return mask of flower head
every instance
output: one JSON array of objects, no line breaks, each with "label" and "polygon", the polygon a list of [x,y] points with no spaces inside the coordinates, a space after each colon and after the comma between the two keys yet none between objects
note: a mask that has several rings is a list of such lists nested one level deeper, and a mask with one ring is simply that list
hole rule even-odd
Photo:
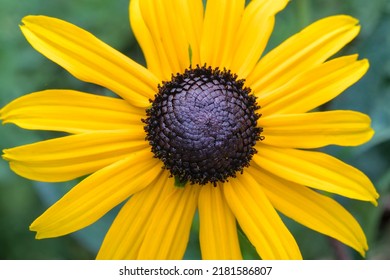
[{"label": "flower head", "polygon": [[368,61],[352,55],[329,59],[359,33],[358,20],[345,15],[328,17],[312,24],[263,56],[264,50],[273,28],[276,14],[287,5],[288,0],[253,0],[246,7],[244,0],[231,1],[209,0],[204,8],[202,0],[180,1],[130,0],[130,24],[144,53],[148,67],[142,66],[107,45],[86,31],[61,20],[44,16],[28,16],[23,19],[22,32],[34,48],[81,80],[102,86],[118,94],[117,98],[102,96],[71,90],[45,90],[20,97],[1,109],[0,116],[4,123],[13,123],[23,128],[68,132],[67,136],[4,150],[4,157],[16,173],[29,179],[50,182],[64,181],[89,175],[33,222],[30,228],[41,238],[61,236],[81,229],[93,223],[118,204],[125,202],[104,239],[97,257],[103,259],[180,259],[184,255],[194,214],[199,212],[201,253],[204,259],[242,259],[237,233],[237,223],[263,259],[300,259],[301,255],[296,241],[279,216],[279,212],[314,230],[337,239],[364,255],[368,248],[365,236],[359,224],[338,202],[317,190],[375,203],[378,196],[370,180],[359,170],[323,152],[309,150],[330,145],[355,146],[367,142],[373,136],[369,116],[353,111],[313,111],[317,107],[334,98],[361,78],[368,69]]}]

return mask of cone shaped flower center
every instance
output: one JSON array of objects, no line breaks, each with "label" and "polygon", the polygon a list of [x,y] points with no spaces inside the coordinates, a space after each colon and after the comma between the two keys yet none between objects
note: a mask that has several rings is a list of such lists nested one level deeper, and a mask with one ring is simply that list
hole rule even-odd
[{"label": "cone shaped flower center", "polygon": [[259,116],[256,112],[258,108],[255,97],[249,93],[251,89],[244,87],[244,80],[240,80],[229,71],[199,66],[195,68],[189,68],[183,73],[172,77],[171,81],[162,83],[151,107],[147,111],[147,116],[145,130],[154,155],[162,161],[165,167],[178,182],[188,182],[200,184],[223,182],[230,177],[235,177],[237,172],[242,172],[244,167],[248,166],[253,155],[256,151],[254,147],[257,141],[261,139],[261,128],[257,127],[257,121]]}]

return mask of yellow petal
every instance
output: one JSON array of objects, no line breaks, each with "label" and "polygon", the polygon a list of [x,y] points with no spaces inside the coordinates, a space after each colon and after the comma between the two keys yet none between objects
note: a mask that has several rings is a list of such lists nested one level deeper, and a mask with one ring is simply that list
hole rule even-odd
[{"label": "yellow petal", "polygon": [[254,70],[247,78],[247,85],[251,87],[253,91],[259,94],[271,91],[287,82],[299,74],[315,66],[319,65],[338,51],[353,39],[359,32],[360,28],[357,20],[351,17],[342,15],[325,18],[317,21],[295,35],[291,37],[270,52],[259,61]]},{"label": "yellow petal", "polygon": [[174,13],[173,4],[170,0],[163,1],[145,0],[141,0],[139,4],[140,11],[150,35],[159,54],[159,57],[162,57],[161,65],[167,73],[164,77],[164,79],[169,79],[173,73],[182,72],[189,64],[188,44],[185,35],[175,21],[177,18]]},{"label": "yellow petal", "polygon": [[258,95],[258,103],[262,106],[261,113],[265,116],[273,114],[301,113],[306,112],[315,108],[334,98],[359,80],[368,70],[369,64],[367,60],[362,60],[356,61],[357,55],[352,55],[331,60],[302,74],[290,82],[271,92]]},{"label": "yellow petal", "polygon": [[199,187],[195,185],[188,185],[183,188],[174,187],[171,179],[171,187],[174,190],[168,195],[161,197],[161,202],[155,210],[150,218],[150,224],[147,231],[142,245],[139,252],[138,259],[156,259],[160,260],[179,259],[183,258],[188,241],[193,218],[197,204],[199,192]]},{"label": "yellow petal", "polygon": [[190,46],[191,60],[191,65],[196,65],[201,64],[200,55],[200,42],[202,34],[203,21],[204,17],[204,9],[202,1],[196,0],[189,0],[185,1],[177,0],[174,4],[176,8],[176,13],[175,15],[178,19],[178,25],[185,29],[184,31]]},{"label": "yellow petal", "polygon": [[13,123],[25,129],[61,131],[72,133],[82,133],[100,130],[132,130],[142,125],[141,119],[145,117],[145,111],[138,108],[133,107],[127,102],[121,99],[95,95],[71,90],[44,90],[46,91],[37,92],[23,96],[6,105],[0,112],[0,117],[4,123]]},{"label": "yellow petal", "polygon": [[154,74],[162,80],[170,80],[172,74],[181,73],[190,66],[190,59],[189,50],[190,46],[195,56],[199,56],[198,45],[200,33],[200,21],[203,16],[203,6],[201,1],[186,1],[168,0],[164,1],[152,0],[132,0],[130,4],[130,18],[133,31],[144,52],[148,67]]},{"label": "yellow petal", "polygon": [[371,139],[374,133],[370,126],[370,118],[364,114],[352,111],[329,111],[325,112],[319,112],[299,114],[272,115],[268,117],[261,117],[257,124],[263,128],[262,136],[265,137],[262,143],[274,146],[282,147],[305,148],[317,148],[332,144],[346,146],[354,146],[362,144]]},{"label": "yellow petal", "polygon": [[266,172],[254,168],[248,170],[263,188],[267,196],[278,211],[307,227],[334,238],[353,248],[359,252],[364,256],[365,252],[368,248],[366,238],[362,229],[353,216],[334,200],[326,196],[320,194],[304,186],[300,185],[284,180]]},{"label": "yellow petal", "polygon": [[370,201],[376,206],[378,195],[373,185],[367,176],[357,169],[331,156],[321,152],[307,151],[293,149],[272,147],[267,145],[258,144],[256,148],[258,153],[253,156],[253,161],[262,168],[284,179],[300,184],[355,199]]},{"label": "yellow petal", "polygon": [[224,192],[227,202],[238,222],[250,241],[255,247],[262,259],[302,259],[301,254],[294,238],[284,224],[257,182],[252,177],[248,172],[242,175],[229,181],[224,183]]},{"label": "yellow petal", "polygon": [[133,105],[144,108],[149,106],[149,99],[154,97],[159,81],[152,73],[145,68],[101,41],[88,32],[71,24],[61,20],[44,16],[28,16],[23,19],[21,29],[26,38],[33,47],[48,58],[63,67],[73,75],[82,81],[94,83],[105,87],[111,90],[130,102]]},{"label": "yellow petal", "polygon": [[57,182],[70,180],[84,175],[92,173],[123,158],[136,151],[147,148],[148,144],[144,139],[144,133],[141,126],[136,130],[96,132],[74,135],[48,140],[4,150],[3,158],[9,161],[11,169],[16,173],[26,178],[33,180],[49,182]]},{"label": "yellow petal", "polygon": [[167,63],[167,57],[161,55],[162,50],[157,48],[154,44],[153,39],[146,25],[140,10],[139,4],[139,0],[130,0],[129,10],[131,27],[134,34],[143,51],[148,69],[153,73],[161,80],[167,73],[161,72],[168,68],[163,68],[162,63]]},{"label": "yellow petal", "polygon": [[253,69],[265,48],[274,26],[275,18],[275,14],[284,8],[287,4],[289,0],[275,0],[271,1],[261,0],[254,0],[249,3],[244,12],[238,29],[236,34],[234,34],[234,40],[231,42],[233,47],[232,55],[233,53],[232,62],[230,68],[233,72],[237,74],[239,78],[246,78]]},{"label": "yellow petal", "polygon": [[220,184],[215,187],[211,184],[202,187],[199,197],[199,203],[200,236],[200,240],[202,259],[212,259],[216,260],[221,259],[242,259],[237,233],[236,222],[235,218],[226,202],[222,192],[222,185]]},{"label": "yellow petal", "polygon": [[158,178],[147,187],[141,191],[134,194],[129,200],[121,209],[106,235],[98,253],[97,259],[115,259],[119,260],[124,259],[136,259],[138,254],[139,249],[142,244],[147,228],[150,223],[150,217],[154,212],[159,200],[164,196],[164,190],[166,190],[167,180],[169,173],[164,171]]},{"label": "yellow petal", "polygon": [[200,44],[201,64],[207,64],[208,66],[224,68],[225,67],[230,69],[231,61],[235,51],[234,46],[236,39],[237,32],[245,5],[245,0],[230,0],[228,5],[225,0],[208,0],[206,6],[202,37]]},{"label": "yellow petal", "polygon": [[155,159],[148,149],[142,151],[136,152],[124,159],[114,163],[96,172],[85,179],[73,188],[64,196],[47,210],[31,224],[30,230],[37,232],[36,238],[40,239],[64,235],[81,229],[93,223],[100,218],[110,210],[133,194],[141,190],[147,186],[157,178],[162,171],[162,166],[159,160]]}]

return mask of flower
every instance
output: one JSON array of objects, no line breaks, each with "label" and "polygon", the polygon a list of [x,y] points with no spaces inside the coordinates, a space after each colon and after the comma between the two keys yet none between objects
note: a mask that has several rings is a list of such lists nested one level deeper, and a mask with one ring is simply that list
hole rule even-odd
[{"label": "flower", "polygon": [[274,26],[275,15],[287,5],[288,0],[253,0],[245,7],[245,1],[208,0],[205,9],[201,0],[180,1],[132,0],[130,4],[130,18],[132,29],[143,51],[147,64],[146,68],[108,46],[86,31],[61,20],[44,16],[28,16],[23,19],[22,32],[34,48],[81,80],[102,86],[116,93],[120,98],[102,96],[71,90],[45,90],[20,97],[0,110],[2,123],[13,123],[25,129],[49,130],[67,132],[66,136],[4,150],[4,157],[14,172],[33,181],[59,182],[89,175],[33,222],[30,229],[37,232],[37,238],[57,237],[79,230],[93,223],[114,207],[125,202],[105,238],[96,258],[103,259],[180,259],[184,255],[194,214],[199,212],[202,259],[242,259],[237,234],[237,223],[263,259],[301,259],[301,254],[296,241],[279,216],[280,212],[307,227],[337,239],[364,255],[368,247],[364,233],[355,218],[336,201],[318,190],[376,204],[378,196],[372,183],[362,172],[323,152],[310,150],[330,145],[355,146],[369,141],[373,134],[368,116],[358,112],[341,110],[322,112],[313,110],[338,95],[361,78],[368,69],[368,61],[353,55],[330,58],[359,33],[358,20],[345,15],[327,17],[312,24],[263,56],[264,49]]}]

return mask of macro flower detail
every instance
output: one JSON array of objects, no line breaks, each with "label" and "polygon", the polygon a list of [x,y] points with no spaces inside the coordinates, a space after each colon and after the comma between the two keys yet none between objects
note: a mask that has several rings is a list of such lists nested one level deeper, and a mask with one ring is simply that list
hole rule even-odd
[{"label": "macro flower detail", "polygon": [[199,214],[199,239],[203,259],[242,259],[237,229],[241,229],[262,259],[302,259],[297,242],[280,217],[279,212],[311,229],[339,240],[364,256],[368,248],[364,232],[353,216],[338,202],[323,192],[377,204],[378,194],[368,177],[357,169],[317,149],[330,145],[357,146],[369,141],[374,133],[367,115],[350,110],[318,111],[318,107],[336,97],[362,77],[369,67],[368,61],[353,54],[334,58],[335,54],[358,35],[360,28],[356,19],[345,15],[332,16],[316,21],[265,54],[264,50],[273,29],[276,14],[287,5],[288,0],[253,0],[246,6],[244,0],[208,0],[204,7],[202,0],[181,1],[131,0],[129,5],[131,27],[143,51],[147,66],[143,66],[115,50],[86,31],[62,20],[45,16],[27,16],[22,21],[21,29],[28,42],[39,52],[68,71],[78,79],[104,87],[115,93],[117,98],[72,90],[51,89],[32,93],[18,98],[1,109],[0,116],[3,123],[12,123],[26,129],[67,132],[66,136],[3,150],[3,156],[15,173],[32,180],[51,182],[66,181],[85,176],[82,180],[31,224],[30,229],[37,232],[36,238],[49,238],[65,235],[89,226],[119,204],[124,203],[105,237],[97,256],[98,259],[182,259],[185,253],[194,215]]},{"label": "macro flower detail", "polygon": [[163,162],[165,166],[178,181],[184,183],[188,181],[201,184],[223,182],[228,178],[243,170],[243,167],[248,166],[253,154],[256,141],[261,139],[260,134],[261,128],[257,127],[257,120],[260,116],[256,114],[257,107],[254,95],[248,95],[251,89],[243,88],[244,81],[238,81],[229,72],[203,67],[198,68],[186,70],[184,74],[173,77],[172,81],[163,84],[153,102],[152,108],[147,110],[146,131],[149,142],[152,147],[152,152]]}]

